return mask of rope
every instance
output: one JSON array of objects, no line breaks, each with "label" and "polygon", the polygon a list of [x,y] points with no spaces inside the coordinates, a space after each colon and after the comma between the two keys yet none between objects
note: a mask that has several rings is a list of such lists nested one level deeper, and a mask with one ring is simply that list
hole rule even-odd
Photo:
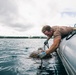
[{"label": "rope", "polygon": [[70,33],[66,38],[66,40],[68,40],[73,36],[76,34],[76,31],[74,31]]},{"label": "rope", "polygon": [[[43,69],[43,59],[41,59],[41,66],[40,64],[39,69]],[[49,44],[45,44],[47,45],[44,44],[44,51],[45,50],[46,45],[48,49],[49,48]]]}]

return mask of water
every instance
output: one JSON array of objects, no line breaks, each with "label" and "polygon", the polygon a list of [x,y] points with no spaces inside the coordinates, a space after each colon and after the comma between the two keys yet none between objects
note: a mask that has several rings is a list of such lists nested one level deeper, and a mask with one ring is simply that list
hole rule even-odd
[{"label": "water", "polygon": [[[42,60],[32,59],[28,58],[31,52],[38,49],[39,47],[43,47],[44,46],[43,44],[45,39],[8,39],[4,38],[6,39],[0,39],[0,75],[67,75],[61,62],[56,53],[55,51],[52,55],[52,58],[44,60],[43,61],[42,69],[39,69],[39,68],[41,61]],[[52,44],[51,40],[49,41],[51,42],[50,45]]]}]

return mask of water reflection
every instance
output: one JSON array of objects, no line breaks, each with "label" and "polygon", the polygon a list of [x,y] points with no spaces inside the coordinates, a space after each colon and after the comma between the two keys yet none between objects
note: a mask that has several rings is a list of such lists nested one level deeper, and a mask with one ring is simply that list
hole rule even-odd
[{"label": "water reflection", "polygon": [[[52,57],[51,60],[48,60],[47,62],[44,60],[43,64],[45,63],[45,64],[48,63],[48,65],[46,66],[44,65],[41,67],[41,65],[38,67],[37,75],[67,75],[67,74],[63,66],[61,61],[60,60],[55,51],[55,52],[52,54]],[[48,61],[50,61],[48,62]],[[46,62],[46,63],[45,62]]]}]

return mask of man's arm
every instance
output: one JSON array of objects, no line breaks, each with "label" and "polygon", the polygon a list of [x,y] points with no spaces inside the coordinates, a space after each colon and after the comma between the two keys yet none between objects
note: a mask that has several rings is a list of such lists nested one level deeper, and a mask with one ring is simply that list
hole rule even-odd
[{"label": "man's arm", "polygon": [[45,57],[46,55],[51,53],[55,51],[59,45],[61,40],[61,36],[56,36],[58,37],[54,38],[54,41],[52,45],[49,49],[44,51],[44,52],[39,53],[39,55],[37,55],[41,58]]},{"label": "man's arm", "polygon": [[46,54],[49,54],[55,51],[55,50],[59,45],[61,40],[61,36],[56,36],[58,37],[54,38],[53,44],[51,46],[47,51],[46,49]]}]

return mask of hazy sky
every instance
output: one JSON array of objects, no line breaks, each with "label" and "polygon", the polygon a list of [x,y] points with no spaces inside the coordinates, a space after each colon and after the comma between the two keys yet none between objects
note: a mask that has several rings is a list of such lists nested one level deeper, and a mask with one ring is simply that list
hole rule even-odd
[{"label": "hazy sky", "polygon": [[57,25],[62,25],[73,26],[76,22],[76,0],[0,0],[0,35],[11,36],[11,35],[14,36],[12,35],[19,36],[25,36],[40,35],[44,35],[41,31],[42,26],[46,25],[44,24],[49,24],[50,26]]}]

